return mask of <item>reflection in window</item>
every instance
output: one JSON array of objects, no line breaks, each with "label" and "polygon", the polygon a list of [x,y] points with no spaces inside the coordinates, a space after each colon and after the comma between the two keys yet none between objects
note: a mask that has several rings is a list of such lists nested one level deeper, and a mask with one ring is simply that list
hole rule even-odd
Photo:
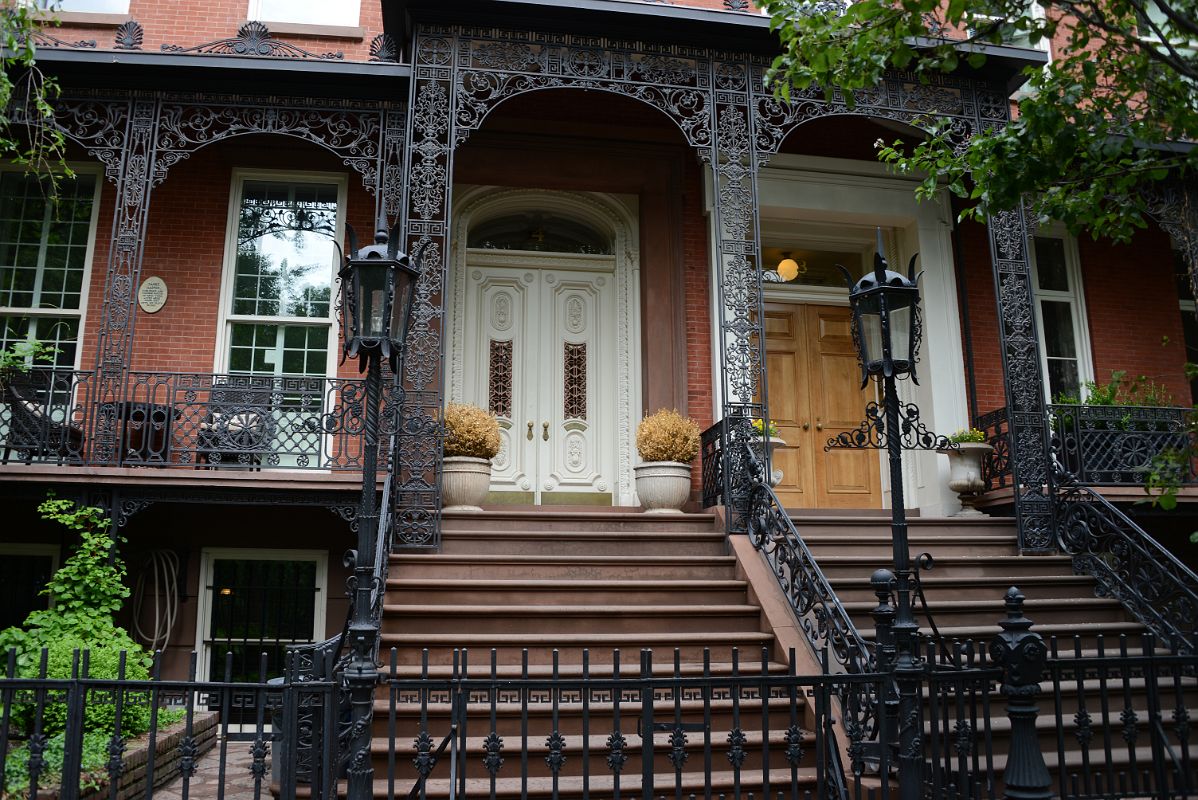
[{"label": "reflection in window", "polygon": [[228,358],[229,371],[254,374],[325,375],[333,311],[331,300],[337,251],[337,186],[328,184],[246,180],[242,185],[238,218],[237,245],[232,286]]},{"label": "reflection in window", "polygon": [[35,177],[16,172],[2,172],[0,176],[0,350],[18,341],[34,339],[58,348],[54,363],[63,366],[74,366],[76,359],[82,299],[96,190],[96,176],[86,175],[60,180],[58,200],[49,200],[48,189]]},{"label": "reflection in window", "polygon": [[475,248],[589,254],[609,254],[613,252],[612,238],[582,223],[565,218],[539,212],[503,216],[473,226],[468,237],[468,247]]},{"label": "reflection in window", "polygon": [[1080,398],[1080,389],[1083,381],[1082,338],[1085,334],[1081,326],[1080,297],[1080,285],[1066,253],[1065,240],[1059,237],[1037,236],[1034,240],[1034,261],[1037,308],[1041,342],[1041,353],[1050,401],[1060,398]]}]

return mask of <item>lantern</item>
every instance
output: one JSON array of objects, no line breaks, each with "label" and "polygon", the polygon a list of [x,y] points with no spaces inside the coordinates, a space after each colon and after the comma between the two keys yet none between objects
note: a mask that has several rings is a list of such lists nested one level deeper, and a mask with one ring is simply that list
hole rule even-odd
[{"label": "lantern", "polygon": [[361,355],[360,371],[365,371],[367,362],[373,358],[387,358],[393,371],[398,372],[399,359],[403,352],[419,272],[407,255],[398,252],[398,239],[395,228],[390,233],[380,224],[373,245],[358,249],[355,231],[347,225],[351,252],[340,275],[344,294],[343,320],[345,327],[345,356],[352,358]]},{"label": "lantern", "polygon": [[849,298],[852,315],[853,334],[862,370],[862,387],[870,376],[901,377],[908,375],[917,383],[915,372],[920,336],[918,279],[922,273],[915,274],[916,255],[911,258],[908,276],[889,270],[882,254],[880,234],[874,269],[855,283],[847,269],[838,265],[850,288]]}]

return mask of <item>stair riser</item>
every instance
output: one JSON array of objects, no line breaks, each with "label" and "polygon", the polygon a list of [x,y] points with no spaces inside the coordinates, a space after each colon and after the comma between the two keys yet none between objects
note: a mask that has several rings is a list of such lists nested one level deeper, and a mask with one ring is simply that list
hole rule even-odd
[{"label": "stair riser", "polygon": [[[560,778],[582,776],[585,762],[591,775],[609,774],[607,747],[592,748],[588,759],[583,759],[581,750],[569,749],[565,751],[565,761],[558,774]],[[666,735],[658,733],[653,761],[654,771],[659,784],[672,786],[676,768],[668,757],[669,749]],[[548,751],[545,737],[531,741],[526,773],[530,779],[553,777],[545,759]],[[419,775],[411,761],[416,752],[408,741],[396,754],[396,780],[408,787]],[[702,741],[697,734],[687,734],[694,743],[687,746],[688,757],[682,768],[683,774],[701,777],[704,773],[704,753]],[[518,741],[505,741],[502,755],[504,761],[498,777],[518,778],[523,773]],[[623,764],[623,775],[639,775],[642,768],[641,741],[639,736],[625,732],[627,761]],[[727,732],[722,731],[717,735],[713,733],[711,760],[713,771],[731,769],[728,756]],[[747,745],[741,771],[745,781],[760,780],[762,759],[759,746]],[[463,755],[467,779],[484,779],[489,775],[483,764],[484,751],[472,749]],[[771,767],[776,768],[788,763],[782,753],[785,745],[780,741],[772,744],[769,760]],[[800,767],[815,767],[815,743],[806,743]],[[373,758],[375,769],[385,776],[389,759],[385,752],[375,752]],[[449,773],[448,747],[434,773],[444,777]]]},{"label": "stair riser", "polygon": [[[1091,624],[1124,622],[1128,617],[1121,607],[1089,608],[1085,607],[1072,609],[1067,606],[1055,606],[1025,612],[1037,625],[1078,623],[1079,619]],[[961,609],[938,609],[933,600],[929,599],[933,619],[940,628],[964,626],[993,626],[995,634],[999,632],[998,621],[1006,618],[1001,607],[990,607],[980,604],[977,608]],[[872,616],[854,610],[850,615],[859,630],[872,630],[874,623]],[[915,611],[915,618],[925,632],[930,632],[930,627],[922,610],[917,604]]]},{"label": "stair riser", "polygon": [[531,588],[493,589],[429,589],[421,588],[405,589],[402,582],[387,590],[388,603],[403,604],[416,603],[433,605],[440,604],[542,605],[552,607],[567,605],[640,605],[673,604],[682,605],[745,604],[747,591],[743,586],[730,588],[670,590],[668,584],[644,582],[644,587],[632,587],[618,590],[557,588],[545,590]]},{"label": "stair riser", "polygon": [[727,545],[723,536],[695,538],[656,537],[649,532],[632,536],[613,532],[606,538],[601,534],[586,538],[565,538],[559,539],[525,536],[513,531],[510,536],[473,537],[468,534],[447,534],[443,536],[441,552],[447,555],[477,554],[502,555],[541,555],[550,551],[556,555],[602,556],[625,555],[630,557],[659,556],[722,556],[727,554]]},{"label": "stair riser", "polygon": [[[732,649],[740,648],[742,669],[747,672],[758,671],[761,645],[732,644],[719,641],[718,636],[713,636],[702,645],[685,645],[677,647],[681,661],[689,663],[702,663],[705,650],[709,650],[712,661],[730,661]],[[601,658],[605,667],[611,663],[611,645],[594,642],[564,645],[532,645],[527,647],[529,664],[550,664],[556,650],[561,665],[581,665],[583,651],[589,649],[593,664],[596,658]],[[647,643],[638,643],[634,637],[620,644],[622,673],[635,675],[639,668],[639,653],[642,648],[654,649],[654,662],[670,663],[674,656],[674,648]],[[516,646],[494,645],[483,640],[474,641],[472,648],[490,664],[490,648],[495,647],[497,664],[505,666],[522,664],[522,648]],[[423,662],[420,647],[405,645],[398,647],[398,666],[418,666]],[[448,666],[454,663],[453,650],[446,648],[430,648],[428,664],[435,666]],[[394,646],[384,633],[383,645],[384,651]],[[769,639],[764,639],[768,658],[773,657]]]},{"label": "stair riser", "polygon": [[529,614],[522,612],[521,616],[490,615],[482,616],[439,614],[412,616],[385,612],[381,627],[384,633],[420,634],[425,633],[461,633],[465,639],[480,634],[535,634],[541,637],[575,633],[579,631],[604,634],[630,634],[669,631],[687,633],[753,631],[759,630],[759,614],[697,615],[653,615],[649,608],[644,615],[555,615],[552,608],[546,608],[546,614]]},{"label": "stair riser", "polygon": [[[1094,597],[1093,582],[1077,582],[1065,581],[1045,584],[1021,582],[1021,576],[1012,574],[999,581],[984,581],[964,579],[958,584],[951,586],[938,585],[925,587],[925,592],[931,604],[939,600],[974,600],[987,603],[998,603],[1009,587],[1015,584],[1029,600],[1044,600]],[[876,602],[876,596],[867,581],[839,581],[832,581],[833,588],[843,602]],[[935,571],[939,578],[939,569]]]},{"label": "stair riser", "polygon": [[[961,523],[941,518],[907,517],[908,533],[910,541],[993,537],[997,539],[1009,539],[1016,534],[1016,527],[1008,522],[982,521],[978,523]],[[887,517],[865,523],[861,521],[794,519],[796,528],[805,539],[819,540],[823,538],[848,540],[854,538],[874,538],[889,537],[892,521]]]},{"label": "stair riser", "polygon": [[621,514],[609,513],[587,516],[574,514],[564,518],[542,513],[510,517],[489,514],[476,517],[458,516],[446,516],[443,523],[443,534],[451,536],[460,531],[478,530],[483,524],[488,531],[510,531],[518,533],[533,530],[538,532],[559,531],[566,533],[589,533],[618,532],[649,535],[661,531],[680,533],[697,532],[709,533],[718,530],[714,517],[707,515],[646,515],[638,513]]},{"label": "stair riser", "polygon": [[632,562],[589,564],[585,562],[543,563],[521,562],[446,562],[430,559],[419,563],[405,562],[393,563],[390,575],[392,580],[401,582],[406,577],[423,579],[480,580],[628,580],[655,581],[684,580],[721,580],[734,579],[734,564],[731,559],[717,559],[696,563],[650,564]]},{"label": "stair riser", "polygon": [[[957,562],[938,559],[934,568],[937,577],[963,579],[980,577],[995,578],[1017,575],[1053,576],[1072,573],[1069,565],[1053,559],[1037,559],[1029,557],[1016,564],[997,559]],[[869,587],[869,577],[879,568],[892,569],[892,564],[884,555],[868,561],[848,563],[836,560],[830,554],[817,558],[821,568],[830,581],[836,584],[859,582],[859,586]]]},{"label": "stair riser", "polygon": [[[1009,557],[1018,555],[1017,541],[997,537],[992,541],[981,541],[959,542],[949,539],[938,540],[925,538],[909,541],[910,553],[932,552],[936,558],[957,556],[972,557],[1000,556]],[[890,538],[882,539],[872,537],[857,539],[847,532],[840,540],[812,540],[804,535],[804,541],[817,557],[835,557],[840,556],[865,557],[891,553],[892,545]]]}]

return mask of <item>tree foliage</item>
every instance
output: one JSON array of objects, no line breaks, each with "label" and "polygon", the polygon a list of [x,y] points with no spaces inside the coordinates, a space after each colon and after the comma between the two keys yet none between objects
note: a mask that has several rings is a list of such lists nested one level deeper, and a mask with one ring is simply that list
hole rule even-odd
[{"label": "tree foliage", "polygon": [[15,0],[0,0],[0,158],[23,167],[27,172],[43,176],[48,190],[54,194],[60,179],[73,175],[65,159],[65,137],[54,124],[53,101],[59,96],[60,88],[56,81],[42,72],[36,61],[35,33],[39,27],[56,24],[53,14],[58,4],[57,0],[28,3]]},{"label": "tree foliage", "polygon": [[1148,202],[1143,191],[1167,177],[1191,176],[1198,165],[1198,150],[1179,143],[1198,140],[1198,0],[982,0],[861,0],[844,6],[834,1],[764,0],[783,48],[766,77],[780,97],[788,98],[792,87],[821,89],[829,96],[839,88],[852,104],[852,91],[877,84],[889,70],[909,71],[924,79],[967,66],[980,69],[987,60],[983,45],[1052,43],[1050,64],[1022,70],[1026,79],[1013,122],[976,133],[965,142],[944,121],[925,120],[931,134],[915,145],[879,143],[879,157],[898,171],[922,176],[919,194],[930,198],[942,184],[971,203],[965,214],[977,218],[1016,206],[1023,197],[1034,197],[1040,218],[1060,220],[1071,229],[1124,241],[1143,224]]}]

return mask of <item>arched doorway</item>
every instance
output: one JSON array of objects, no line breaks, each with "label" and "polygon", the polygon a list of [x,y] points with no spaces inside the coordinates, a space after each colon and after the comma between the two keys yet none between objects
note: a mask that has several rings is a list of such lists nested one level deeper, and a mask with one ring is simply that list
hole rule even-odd
[{"label": "arched doorway", "polygon": [[638,263],[635,212],[628,203],[610,195],[481,187],[463,191],[455,219],[450,281],[450,398],[486,407],[500,418],[502,450],[493,463],[491,503],[632,505],[636,502],[631,482],[633,417],[640,405],[640,357]]}]

